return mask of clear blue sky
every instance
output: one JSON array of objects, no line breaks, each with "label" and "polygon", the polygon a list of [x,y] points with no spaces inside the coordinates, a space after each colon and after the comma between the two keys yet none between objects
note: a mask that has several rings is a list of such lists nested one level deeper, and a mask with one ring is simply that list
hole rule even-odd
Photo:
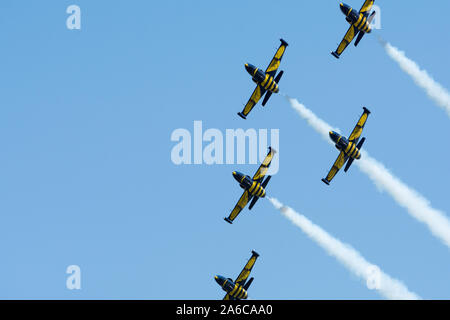
[{"label": "clear blue sky", "polygon": [[[234,169],[253,175],[256,165],[173,165],[169,154],[176,143],[169,140],[174,129],[183,128],[193,131],[193,120],[202,120],[204,129],[268,128],[280,130],[280,169],[269,184],[267,192],[303,214],[341,240],[354,246],[364,257],[426,299],[450,298],[450,251],[421,224],[414,220],[354,166],[347,174],[341,172],[328,188],[321,181],[338,153],[299,118],[282,96],[274,95],[264,110],[258,105],[245,122],[236,115],[255,87],[243,66],[246,61],[265,68],[283,36],[290,44],[280,67],[286,72],[280,83],[282,92],[298,99],[326,121],[348,134],[366,105],[372,112],[365,129],[366,149],[404,181],[428,198],[434,207],[450,214],[448,198],[450,119],[389,59],[375,39],[377,34],[404,51],[446,87],[450,87],[449,63],[450,45],[445,31],[450,29],[448,1],[416,2],[408,7],[401,1],[376,1],[382,10],[382,29],[364,38],[356,50],[352,44],[338,61],[330,55],[349,27],[339,9],[339,1],[188,1],[54,1],[38,2],[3,0],[0,4],[1,75],[0,80],[0,253],[0,298],[53,298],[222,299],[223,293],[212,278],[216,273],[235,278],[254,249],[261,255],[253,271],[254,281],[249,293],[251,299],[380,299],[379,295],[350,273],[274,210],[268,201],[261,199],[250,213],[246,208],[232,226],[223,221],[242,193],[231,174]],[[66,8],[72,4],[80,5],[82,14],[81,30],[66,29]],[[81,266],[81,291],[66,289],[66,267],[73,264]],[[363,0],[348,0],[349,4],[359,9]]]}]

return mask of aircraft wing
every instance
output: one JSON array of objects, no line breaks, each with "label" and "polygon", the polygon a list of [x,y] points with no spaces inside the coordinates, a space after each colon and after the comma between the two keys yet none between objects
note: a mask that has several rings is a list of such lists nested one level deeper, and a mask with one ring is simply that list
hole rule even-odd
[{"label": "aircraft wing", "polygon": [[250,112],[253,108],[258,102],[264,94],[266,91],[265,89],[258,84],[254,91],[253,92],[249,100],[245,106],[243,110],[239,115],[245,119],[246,117]]},{"label": "aircraft wing", "polygon": [[269,74],[273,77],[274,77],[280,65],[281,60],[288,45],[288,43],[282,39],[280,39],[281,43],[281,44],[270,63],[265,72]]},{"label": "aircraft wing", "polygon": [[361,13],[367,18],[371,10],[375,0],[365,0],[365,1],[359,12]]},{"label": "aircraft wing", "polygon": [[364,111],[364,112],[358,121],[357,124],[349,137],[349,141],[356,143],[357,143],[363,131],[364,126],[370,113],[370,112],[367,108],[363,107]]},{"label": "aircraft wing", "polygon": [[327,184],[332,180],[337,173],[342,167],[344,165],[348,158],[343,151],[341,151],[337,159],[333,165],[326,178],[325,178],[328,183]]},{"label": "aircraft wing", "polygon": [[254,251],[252,251],[252,255],[237,278],[236,277],[235,283],[240,285],[244,285],[245,282],[249,276],[254,265],[256,261],[259,256],[259,254]]},{"label": "aircraft wing", "polygon": [[269,151],[266,157],[262,163],[253,177],[253,180],[261,182],[264,177],[265,176],[273,158],[276,152],[276,150],[270,147],[269,146]]},{"label": "aircraft wing", "polygon": [[226,221],[230,223],[237,217],[242,210],[247,204],[251,199],[252,197],[246,189],[230,214],[228,218],[225,218]]},{"label": "aircraft wing", "polygon": [[348,30],[343,39],[336,50],[333,54],[334,55],[338,58],[352,41],[356,35],[359,31],[354,25],[351,25]]}]

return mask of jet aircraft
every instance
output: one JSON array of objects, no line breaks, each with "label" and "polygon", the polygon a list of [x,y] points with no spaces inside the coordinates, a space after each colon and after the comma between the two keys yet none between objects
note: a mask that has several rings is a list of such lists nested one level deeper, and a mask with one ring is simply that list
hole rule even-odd
[{"label": "jet aircraft", "polygon": [[340,3],[340,8],[343,13],[346,17],[346,21],[350,24],[349,28],[343,39],[339,45],[336,51],[330,53],[338,59],[345,49],[351,43],[355,36],[358,36],[354,44],[356,47],[365,34],[371,32],[370,24],[372,21],[376,13],[375,11],[369,16],[371,10],[375,0],[365,0],[363,5],[359,12],[355,10],[347,4]]},{"label": "jet aircraft", "polygon": [[247,71],[252,77],[252,79],[257,85],[249,100],[242,111],[237,114],[245,120],[247,116],[253,108],[263,96],[265,94],[262,106],[266,106],[265,105],[273,93],[279,93],[279,86],[278,84],[283,74],[283,70],[276,75],[278,69],[280,65],[281,60],[288,45],[288,43],[282,39],[280,39],[281,43],[269,65],[265,71],[256,67],[251,64],[244,64]]},{"label": "jet aircraft", "polygon": [[255,174],[252,178],[239,172],[234,171],[233,176],[239,183],[244,192],[236,205],[228,217],[223,219],[232,225],[233,221],[247,204],[250,200],[249,210],[251,210],[259,198],[265,197],[266,193],[265,188],[270,180],[272,176],[267,176],[264,181],[264,178],[271,163],[273,157],[276,152],[277,151],[269,146],[269,151],[266,157]]},{"label": "jet aircraft", "polygon": [[347,139],[336,132],[332,131],[329,132],[330,138],[334,142],[337,149],[340,150],[340,154],[326,177],[322,181],[328,185],[343,165],[349,160],[344,170],[346,172],[350,167],[354,159],[361,159],[361,148],[365,141],[365,136],[359,141],[361,135],[365,124],[370,113],[370,112],[367,108],[363,107],[364,111],[357,124],[351,134],[349,138]]},{"label": "jet aircraft", "polygon": [[239,275],[235,281],[230,278],[226,278],[222,276],[218,275],[214,276],[216,281],[222,288],[226,293],[226,294],[223,300],[236,300],[247,299],[248,295],[247,291],[253,281],[253,277],[246,281],[249,276],[254,265],[259,255],[256,251],[252,251],[252,255]]}]

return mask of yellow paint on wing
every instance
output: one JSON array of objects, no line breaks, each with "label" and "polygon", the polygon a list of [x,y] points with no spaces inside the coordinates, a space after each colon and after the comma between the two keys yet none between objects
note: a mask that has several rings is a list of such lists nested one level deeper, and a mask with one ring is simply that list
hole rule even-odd
[{"label": "yellow paint on wing", "polygon": [[361,9],[360,12],[364,13],[365,12],[366,12],[372,8],[374,1],[375,0],[366,0]]},{"label": "yellow paint on wing", "polygon": [[270,72],[274,71],[278,69],[280,64],[280,61],[285,51],[286,47],[283,45],[281,45],[277,51],[268,68],[267,68],[266,72]]}]

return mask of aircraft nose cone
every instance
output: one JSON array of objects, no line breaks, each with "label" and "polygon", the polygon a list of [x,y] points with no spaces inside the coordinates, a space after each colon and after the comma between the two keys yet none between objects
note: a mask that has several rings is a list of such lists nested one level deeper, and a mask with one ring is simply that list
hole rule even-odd
[{"label": "aircraft nose cone", "polygon": [[235,178],[236,181],[241,182],[243,175],[239,172],[233,171],[233,173],[232,173],[234,178]]},{"label": "aircraft nose cone", "polygon": [[246,63],[245,66],[246,71],[251,75],[253,75],[254,71],[255,71],[255,67],[253,65]]},{"label": "aircraft nose cone", "polygon": [[214,276],[215,281],[216,281],[221,287],[224,281],[224,278],[220,276],[216,276],[218,275]]},{"label": "aircraft nose cone", "polygon": [[330,130],[329,135],[332,141],[335,141],[333,142],[337,143],[338,137],[339,136],[336,132],[332,131],[331,132]]},{"label": "aircraft nose cone", "polygon": [[346,4],[342,3],[340,3],[340,8],[343,13],[347,16],[349,13],[351,8]]}]

